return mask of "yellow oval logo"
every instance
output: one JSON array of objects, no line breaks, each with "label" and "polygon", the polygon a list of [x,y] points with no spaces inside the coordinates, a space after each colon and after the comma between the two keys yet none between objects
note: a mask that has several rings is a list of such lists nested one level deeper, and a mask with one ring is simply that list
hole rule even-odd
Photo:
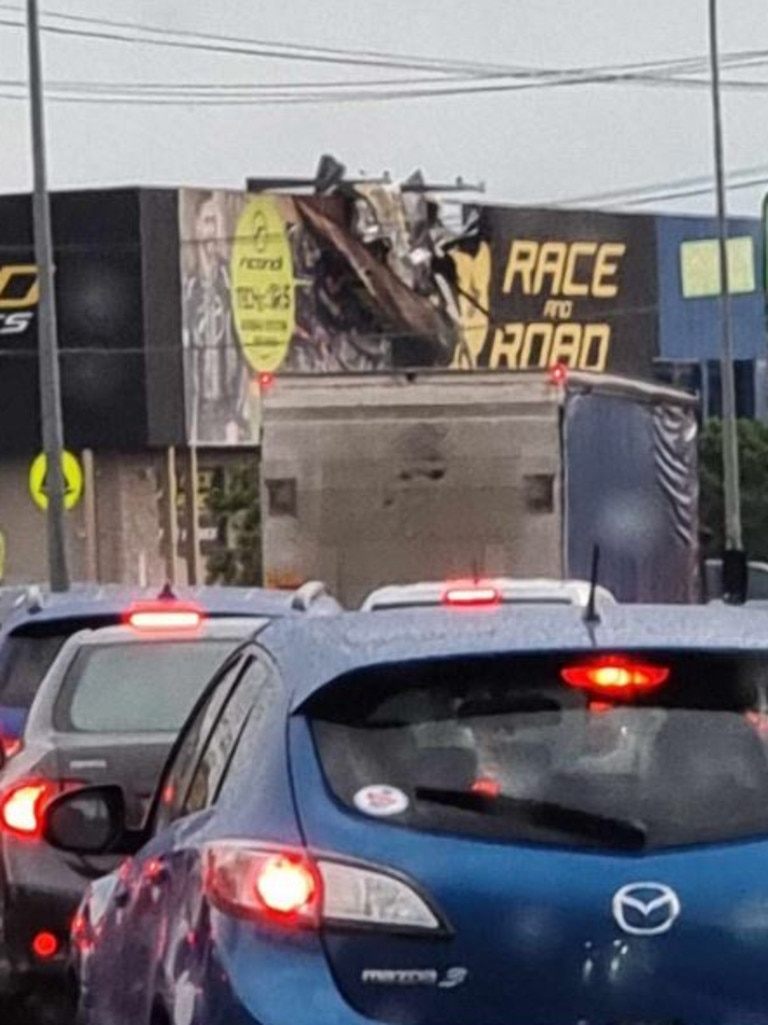
[{"label": "yellow oval logo", "polygon": [[238,220],[231,258],[232,304],[235,326],[246,360],[256,372],[276,371],[285,360],[295,327],[295,291],[293,261],[285,223],[274,200],[269,197],[256,197],[248,202]]}]

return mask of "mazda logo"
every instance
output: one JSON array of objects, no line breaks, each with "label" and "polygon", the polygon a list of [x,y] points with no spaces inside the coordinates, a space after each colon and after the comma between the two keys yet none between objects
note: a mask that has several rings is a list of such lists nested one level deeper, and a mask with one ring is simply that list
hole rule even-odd
[{"label": "mazda logo", "polygon": [[681,912],[681,903],[675,891],[665,884],[653,882],[637,882],[622,887],[615,894],[612,901],[612,910],[614,918],[621,929],[630,935],[645,936],[652,936],[664,934],[671,928]]}]

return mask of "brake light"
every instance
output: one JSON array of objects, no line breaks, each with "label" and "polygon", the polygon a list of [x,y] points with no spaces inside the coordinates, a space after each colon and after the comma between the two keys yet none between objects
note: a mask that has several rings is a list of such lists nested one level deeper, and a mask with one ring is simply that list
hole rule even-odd
[{"label": "brake light", "polygon": [[153,634],[171,631],[196,631],[202,624],[205,615],[197,606],[159,601],[150,603],[142,602],[131,606],[124,615],[124,622],[136,630]]},{"label": "brake light", "polygon": [[558,386],[565,384],[568,374],[568,369],[565,363],[559,362],[552,365],[549,369],[549,378],[551,383]]},{"label": "brake light", "polygon": [[288,923],[313,925],[318,920],[321,897],[321,887],[316,868],[310,860],[298,854],[263,851],[232,845],[216,845],[208,851],[205,878],[206,892],[214,905],[221,910],[236,917],[274,919]]},{"label": "brake light", "polygon": [[82,787],[82,782],[74,780],[57,781],[53,780],[33,780],[21,781],[0,796],[0,829],[22,839],[37,840],[42,836],[45,811],[50,801],[61,794]]},{"label": "brake light", "polygon": [[443,594],[442,602],[445,606],[469,608],[495,606],[501,603],[501,593],[496,585],[476,583],[457,583],[449,584]]},{"label": "brake light", "polygon": [[440,920],[421,896],[405,881],[380,870],[327,859],[313,859],[304,851],[280,851],[225,843],[212,845],[207,851],[204,883],[206,895],[215,907],[226,914],[245,919],[309,928],[337,924],[437,932],[444,928]]},{"label": "brake light", "polygon": [[262,391],[268,391],[274,383],[274,375],[269,372],[261,372],[258,376],[258,380],[259,386]]},{"label": "brake light", "polygon": [[260,868],[255,880],[256,891],[266,911],[281,915],[297,915],[310,908],[318,896],[318,887],[315,874],[311,868],[299,860],[292,859],[282,855],[276,855],[267,859]]},{"label": "brake light", "polygon": [[33,939],[31,947],[34,954],[39,960],[48,960],[54,957],[58,953],[60,945],[58,939],[53,933],[46,931],[42,931],[37,933]]},{"label": "brake light", "polygon": [[42,782],[28,782],[20,784],[6,794],[0,803],[0,826],[7,831],[21,837],[32,838],[40,837],[42,830],[42,813],[44,806],[56,791],[51,783]]},{"label": "brake light", "polygon": [[669,678],[669,667],[637,661],[621,656],[608,656],[592,662],[561,668],[561,677],[568,685],[598,693],[609,694],[630,699],[640,693],[646,693],[659,687]]}]

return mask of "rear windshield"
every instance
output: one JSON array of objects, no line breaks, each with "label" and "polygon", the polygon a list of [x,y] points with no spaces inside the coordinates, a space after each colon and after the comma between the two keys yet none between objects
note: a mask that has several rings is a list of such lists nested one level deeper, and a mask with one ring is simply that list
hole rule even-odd
[{"label": "rear windshield", "polygon": [[569,685],[563,681],[562,670],[585,663],[584,656],[444,660],[378,668],[349,676],[322,690],[306,707],[322,767],[333,795],[355,812],[400,826],[523,842],[633,850],[713,842],[768,834],[768,656],[671,654],[659,653],[637,657],[669,671],[665,683],[630,700]]},{"label": "rear windshield", "polygon": [[179,730],[206,684],[239,642],[231,640],[197,638],[189,641],[149,641],[145,643],[118,643],[81,649],[69,670],[56,705],[54,721],[57,730],[96,733],[144,733],[175,732]]},{"label": "rear windshield", "polygon": [[21,627],[5,638],[0,646],[0,705],[26,709],[30,707],[40,684],[48,669],[66,640],[74,633],[82,629],[101,626],[118,620],[114,617],[64,619]]}]

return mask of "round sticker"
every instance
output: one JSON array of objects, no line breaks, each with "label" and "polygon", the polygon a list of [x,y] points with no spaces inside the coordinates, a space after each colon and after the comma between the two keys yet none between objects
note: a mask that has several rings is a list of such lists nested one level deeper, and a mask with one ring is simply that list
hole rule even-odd
[{"label": "round sticker", "polygon": [[354,797],[355,806],[361,811],[371,816],[382,817],[400,814],[408,808],[409,800],[406,794],[400,789],[385,785],[372,785],[359,790]]},{"label": "round sticker", "polygon": [[271,372],[278,369],[286,357],[295,326],[295,289],[292,253],[285,222],[273,197],[260,196],[248,201],[238,220],[231,258],[233,318],[245,358],[256,372]]}]

